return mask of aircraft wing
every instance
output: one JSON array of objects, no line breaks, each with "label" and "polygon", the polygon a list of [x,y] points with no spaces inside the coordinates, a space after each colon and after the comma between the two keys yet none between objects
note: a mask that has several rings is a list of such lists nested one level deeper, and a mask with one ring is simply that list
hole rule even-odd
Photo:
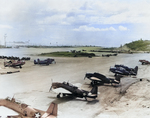
[{"label": "aircraft wing", "polygon": [[24,118],[20,115],[15,115],[13,116],[7,116],[7,118]]},{"label": "aircraft wing", "polygon": [[71,92],[64,88],[59,88],[55,89],[53,89],[51,90],[55,93],[62,93],[71,94]]},{"label": "aircraft wing", "polygon": [[92,80],[101,81],[99,78],[95,77],[91,77]]}]

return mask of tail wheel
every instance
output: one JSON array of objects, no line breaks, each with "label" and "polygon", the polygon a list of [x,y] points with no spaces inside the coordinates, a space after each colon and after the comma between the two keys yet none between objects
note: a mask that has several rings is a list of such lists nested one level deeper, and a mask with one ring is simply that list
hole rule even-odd
[{"label": "tail wheel", "polygon": [[83,96],[86,96],[86,93],[83,93]]}]

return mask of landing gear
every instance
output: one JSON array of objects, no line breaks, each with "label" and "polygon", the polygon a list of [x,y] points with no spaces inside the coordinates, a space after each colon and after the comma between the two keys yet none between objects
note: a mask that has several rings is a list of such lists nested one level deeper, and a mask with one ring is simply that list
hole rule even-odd
[{"label": "landing gear", "polygon": [[86,98],[87,94],[85,93],[83,93],[83,96],[87,102],[87,96]]},{"label": "landing gear", "polygon": [[63,97],[65,97],[67,95],[63,93]]},{"label": "landing gear", "polygon": [[96,81],[92,81],[91,83],[92,87],[98,83]]},{"label": "landing gear", "polygon": [[67,95],[63,93],[59,93],[57,96],[57,98],[65,97]]},{"label": "landing gear", "polygon": [[92,88],[93,87],[96,85],[104,85],[104,83],[95,81],[92,81],[91,84]]},{"label": "landing gear", "polygon": [[60,92],[57,96],[57,98],[60,98],[60,94],[61,94]]}]

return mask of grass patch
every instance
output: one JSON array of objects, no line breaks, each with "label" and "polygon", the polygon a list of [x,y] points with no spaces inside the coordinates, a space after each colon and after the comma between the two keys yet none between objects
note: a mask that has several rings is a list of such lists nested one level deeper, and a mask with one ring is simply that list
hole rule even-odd
[{"label": "grass patch", "polygon": [[59,52],[55,52],[47,53],[41,53],[40,56],[49,56],[62,57],[92,57],[96,55],[93,53],[77,52],[73,52],[65,51],[61,52],[63,51]]},{"label": "grass patch", "polygon": [[125,44],[126,46],[132,50],[141,51],[148,51],[149,49],[150,41],[146,40],[145,40],[139,39],[141,40],[133,41],[130,43]]}]

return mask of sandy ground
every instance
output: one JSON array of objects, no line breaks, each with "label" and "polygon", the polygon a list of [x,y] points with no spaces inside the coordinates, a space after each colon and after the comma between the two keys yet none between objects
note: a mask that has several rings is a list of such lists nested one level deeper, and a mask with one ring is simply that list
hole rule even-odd
[{"label": "sandy ground", "polygon": [[[103,118],[122,118],[131,117],[133,118],[150,117],[150,90],[149,92],[150,84],[150,80],[149,82],[150,77],[149,72],[150,74],[150,66],[144,65],[140,65],[138,62],[139,59],[131,58],[129,57],[125,59],[123,55],[119,55],[116,57],[108,57],[80,58],[65,58],[55,57],[56,63],[51,65],[47,66],[34,65],[33,60],[37,58],[36,56],[33,56],[30,61],[26,61],[26,63],[22,69],[16,68],[10,68],[6,67],[4,68],[3,64],[4,60],[0,59],[0,73],[4,72],[20,70],[20,73],[8,74],[0,75],[0,98],[6,98],[7,96],[14,97],[23,102],[35,108],[43,110],[47,110],[47,109],[51,102],[54,102],[58,104],[58,118]],[[96,100],[89,102],[85,101],[85,99],[80,99],[63,98],[57,99],[56,96],[57,94],[54,92],[49,92],[50,87],[52,82],[59,82],[68,81],[73,84],[78,86],[83,89],[88,90],[92,89],[89,84],[91,82],[87,79],[85,80],[83,79],[87,71],[88,72],[98,72],[103,74],[110,78],[114,78],[113,74],[109,70],[110,66],[114,66],[116,63],[119,64],[125,64],[125,65],[130,63],[131,67],[138,65],[139,69],[137,77],[126,77],[122,78],[121,83],[119,87],[114,87],[110,85],[98,86],[98,97]],[[6,115],[15,114],[14,112],[3,107],[0,107],[0,116],[5,117]],[[120,94],[120,92],[126,90],[125,94]],[[142,82],[138,80],[142,78]],[[133,85],[129,87],[130,83]],[[42,59],[47,57],[41,57]]]}]

